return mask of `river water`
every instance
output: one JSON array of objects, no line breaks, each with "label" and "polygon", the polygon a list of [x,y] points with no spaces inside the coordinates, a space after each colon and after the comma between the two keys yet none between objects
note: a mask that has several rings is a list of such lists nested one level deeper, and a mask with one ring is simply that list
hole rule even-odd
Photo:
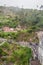
[{"label": "river water", "polygon": [[39,32],[38,33],[39,41],[38,52],[38,59],[39,59],[41,64],[43,65],[43,32],[41,31]]}]

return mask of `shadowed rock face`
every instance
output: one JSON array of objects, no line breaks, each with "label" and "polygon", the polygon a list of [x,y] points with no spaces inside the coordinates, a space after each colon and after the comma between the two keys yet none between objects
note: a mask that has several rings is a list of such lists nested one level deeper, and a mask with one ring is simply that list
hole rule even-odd
[{"label": "shadowed rock face", "polygon": [[41,31],[37,33],[39,39],[39,43],[38,52],[38,59],[39,59],[41,64],[43,65],[43,31]]}]

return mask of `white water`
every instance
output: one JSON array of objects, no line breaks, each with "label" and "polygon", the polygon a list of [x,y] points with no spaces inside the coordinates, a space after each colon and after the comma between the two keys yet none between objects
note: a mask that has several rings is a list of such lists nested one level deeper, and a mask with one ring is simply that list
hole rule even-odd
[{"label": "white water", "polygon": [[38,53],[38,59],[39,59],[41,64],[43,65],[43,32],[41,30],[39,33],[38,31],[39,42]]}]

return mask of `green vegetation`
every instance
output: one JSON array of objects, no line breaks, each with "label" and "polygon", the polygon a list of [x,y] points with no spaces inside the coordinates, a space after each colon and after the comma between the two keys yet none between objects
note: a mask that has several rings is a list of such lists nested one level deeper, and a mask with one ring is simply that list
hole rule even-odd
[{"label": "green vegetation", "polygon": [[[13,28],[16,28],[19,25],[21,26],[22,29],[24,28],[24,29],[26,28],[26,29],[29,29],[30,27],[34,27],[36,31],[38,28],[39,30],[43,28],[43,10],[32,10],[32,9],[19,9],[19,8],[17,8],[17,11],[15,11],[16,10],[16,8],[13,8],[13,7],[11,8],[9,7],[9,8],[7,8],[8,10],[6,11],[6,7],[4,8],[4,7],[0,7],[1,12],[0,12],[0,27],[8,26]],[[2,12],[4,12],[3,10],[5,9],[5,11],[6,13],[4,13],[2,14]],[[9,14],[7,11],[10,11],[11,14]],[[3,10],[2,9],[3,9]],[[11,11],[10,10],[11,10]],[[11,14],[12,14],[12,15]]]},{"label": "green vegetation", "polygon": [[[7,7],[7,11],[6,11],[6,7],[0,7],[1,10],[1,12],[0,12],[0,28],[1,28],[1,30],[0,30],[0,37],[2,37],[2,38],[12,39],[17,41],[29,41],[30,38],[33,39],[33,40],[32,40],[33,42],[37,42],[38,41],[38,38],[36,37],[36,34],[35,33],[36,31],[43,30],[43,10],[22,9],[22,8],[20,9],[20,8],[15,8],[15,7],[13,8],[13,7],[9,7],[9,8]],[[2,28],[7,26],[11,28],[14,28],[14,30],[16,29],[17,32],[3,32],[3,29]],[[18,28],[18,29],[20,28],[21,29],[19,32],[16,28]],[[5,9],[5,11],[6,13],[4,13],[2,14],[2,12],[5,12],[3,11]],[[33,38],[35,37],[35,38],[37,41],[34,40]],[[7,11],[10,11],[10,14]],[[18,28],[19,25],[19,28]],[[16,10],[16,9],[18,9]],[[3,10],[2,9],[3,9]],[[12,14],[12,15],[11,14]],[[37,39],[36,39],[37,38]]]},{"label": "green vegetation", "polygon": [[[0,47],[0,62],[3,61],[4,62],[5,60],[8,65],[11,61],[13,64],[20,65],[29,65],[29,60],[32,56],[32,52],[30,48],[20,46],[14,43],[12,44],[6,43]],[[9,47],[9,51],[8,49]],[[9,44],[9,45],[8,46],[8,44]],[[6,46],[7,46],[7,47],[6,48]]]},{"label": "green vegetation", "polygon": [[[9,40],[13,39],[15,41],[25,41],[29,42],[31,38],[33,40],[30,42],[38,42],[38,38],[35,32],[32,31],[32,29],[28,30],[27,30],[15,32],[0,32],[0,37],[3,38],[7,39],[7,40],[11,39]],[[10,43],[11,43],[11,42],[10,41]]]}]

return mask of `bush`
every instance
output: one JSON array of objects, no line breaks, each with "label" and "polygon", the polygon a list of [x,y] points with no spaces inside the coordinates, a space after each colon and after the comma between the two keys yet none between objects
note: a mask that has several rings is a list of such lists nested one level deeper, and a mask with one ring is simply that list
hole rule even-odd
[{"label": "bush", "polygon": [[8,53],[4,52],[0,47],[0,56],[6,56],[7,54]]},{"label": "bush", "polygon": [[32,29],[28,29],[27,31],[28,33],[32,33]]},{"label": "bush", "polygon": [[27,64],[27,60],[29,65],[29,60],[32,56],[32,52],[30,48],[24,47],[26,48],[22,47],[21,48],[13,51],[11,59],[11,62],[15,62],[13,63],[18,62],[17,64],[19,65],[20,62],[20,65],[23,64],[21,65],[26,65],[24,64],[28,65]]},{"label": "bush", "polygon": [[2,46],[3,48],[7,48],[9,51],[10,48],[9,43],[5,42]]}]

